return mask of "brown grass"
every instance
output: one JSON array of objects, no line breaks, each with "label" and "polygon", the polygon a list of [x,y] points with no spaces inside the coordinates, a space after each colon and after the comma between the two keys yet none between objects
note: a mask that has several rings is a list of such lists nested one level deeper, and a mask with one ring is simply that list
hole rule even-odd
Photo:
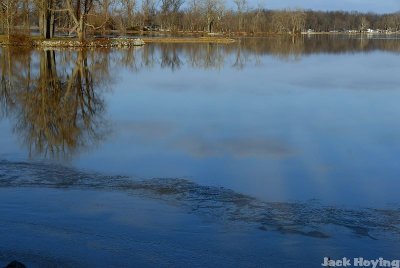
[{"label": "brown grass", "polygon": [[234,39],[217,37],[202,37],[184,38],[186,37],[180,38],[162,37],[158,37],[156,38],[142,38],[145,43],[219,43],[226,44],[231,43],[236,41]]},{"label": "brown grass", "polygon": [[32,40],[30,36],[29,35],[21,34],[12,34],[8,36],[6,35],[4,35],[0,36],[0,44],[4,44],[16,46],[31,46],[32,44]]}]

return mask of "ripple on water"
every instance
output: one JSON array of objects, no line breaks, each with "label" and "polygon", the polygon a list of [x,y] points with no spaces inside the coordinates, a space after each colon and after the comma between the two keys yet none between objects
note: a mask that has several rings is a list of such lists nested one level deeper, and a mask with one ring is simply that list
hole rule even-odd
[{"label": "ripple on water", "polygon": [[335,226],[344,228],[351,231],[355,236],[377,239],[383,237],[400,240],[400,209],[375,209],[371,208],[359,209],[348,209],[331,206],[325,206],[315,202],[303,203],[265,202],[250,196],[244,195],[222,187],[203,186],[185,179],[157,178],[146,180],[138,180],[130,177],[120,176],[107,176],[100,174],[85,172],[64,166],[40,163],[12,162],[2,160],[0,164],[0,187],[45,187],[68,188],[84,188],[122,191],[161,200],[183,208],[189,212],[199,214],[219,221],[234,222],[251,225],[263,231],[274,230],[284,234],[295,234],[318,238],[328,238],[336,234],[329,232],[328,226]]}]

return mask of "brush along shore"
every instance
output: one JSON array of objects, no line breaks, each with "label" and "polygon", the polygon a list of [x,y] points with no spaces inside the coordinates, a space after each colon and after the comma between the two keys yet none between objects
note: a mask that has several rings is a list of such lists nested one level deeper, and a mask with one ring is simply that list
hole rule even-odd
[{"label": "brush along shore", "polygon": [[0,37],[0,45],[7,46],[23,46],[28,47],[51,48],[63,47],[78,48],[82,47],[95,48],[97,47],[102,48],[108,48],[115,47],[119,48],[139,46],[143,46],[145,43],[142,39],[136,38],[107,38],[89,39],[84,41],[80,41],[76,39],[63,38],[45,39],[32,38],[23,36],[11,36],[10,38],[6,37]]},{"label": "brush along shore", "polygon": [[32,38],[25,36],[0,36],[0,45],[5,46],[23,46],[28,47],[51,48],[82,48],[86,47],[91,48],[125,48],[137,46],[142,46],[148,43],[215,43],[226,44],[234,42],[236,41],[234,39],[218,37],[202,37],[182,38],[168,37],[146,38],[103,38],[89,39],[84,41],[80,41],[76,39],[65,38],[43,39],[32,37]]}]

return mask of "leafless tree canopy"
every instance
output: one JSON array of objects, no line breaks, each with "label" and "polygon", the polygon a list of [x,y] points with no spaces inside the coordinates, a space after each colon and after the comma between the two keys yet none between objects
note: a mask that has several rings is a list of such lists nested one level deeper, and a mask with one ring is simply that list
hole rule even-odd
[{"label": "leafless tree canopy", "polygon": [[332,31],[346,31],[359,32],[366,31],[370,28],[387,32],[393,32],[400,31],[400,12],[388,14],[383,14],[348,12],[341,11],[335,12],[319,12],[301,9],[272,11],[260,6],[251,8],[246,0],[234,0],[232,7],[228,8],[224,0],[145,0],[138,2],[134,0],[2,0],[0,4],[0,34],[10,35],[23,33],[28,34],[33,30],[38,29],[42,38],[51,38],[56,34],[68,34],[84,40],[88,34],[99,32],[104,34],[111,31],[122,34],[129,31],[202,32],[217,32],[235,34],[290,33],[294,34],[305,31],[325,32]]}]

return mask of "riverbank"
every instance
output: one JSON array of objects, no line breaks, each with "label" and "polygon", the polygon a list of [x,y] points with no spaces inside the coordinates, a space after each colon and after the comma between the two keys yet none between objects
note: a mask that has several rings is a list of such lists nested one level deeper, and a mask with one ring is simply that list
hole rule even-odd
[{"label": "riverbank", "polygon": [[176,37],[178,38],[172,37],[158,37],[154,38],[148,37],[150,38],[142,38],[142,40],[146,43],[210,43],[227,44],[236,42],[236,40],[231,38],[217,37]]},{"label": "riverbank", "polygon": [[37,37],[19,36],[12,36],[9,38],[6,36],[0,36],[0,46],[10,46],[31,47],[48,48],[63,47],[80,48],[84,47],[93,48],[110,48],[114,47],[121,48],[125,48],[145,45],[147,43],[209,43],[226,44],[235,42],[235,39],[220,37],[158,37],[136,38],[103,38],[89,39],[83,42],[73,38],[64,38],[42,39]]},{"label": "riverbank", "polygon": [[90,39],[85,41],[81,41],[74,38],[64,38],[42,39],[37,37],[33,37],[16,35],[9,38],[6,36],[0,36],[0,46],[9,46],[32,47],[46,48],[61,47],[69,47],[74,48],[78,47],[101,48],[106,48],[117,47],[121,48],[126,47],[142,46],[146,43],[142,39],[138,38],[106,38]]}]

